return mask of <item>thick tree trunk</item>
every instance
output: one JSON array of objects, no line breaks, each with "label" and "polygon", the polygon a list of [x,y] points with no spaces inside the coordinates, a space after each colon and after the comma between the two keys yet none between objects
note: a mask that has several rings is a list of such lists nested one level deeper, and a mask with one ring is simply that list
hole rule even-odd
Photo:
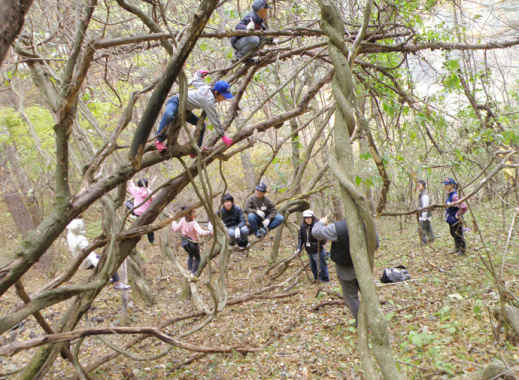
[{"label": "thick tree trunk", "polygon": [[20,33],[24,23],[25,16],[33,2],[33,0],[2,0],[0,3],[0,65],[1,65],[6,56],[10,46]]},{"label": "thick tree trunk", "polygon": [[[330,157],[330,166],[340,184],[341,194],[344,204],[346,219],[349,227],[350,245],[350,250],[362,297],[361,301],[365,307],[370,341],[372,345],[371,349],[385,380],[406,379],[397,368],[393,356],[387,324],[380,308],[372,272],[374,255],[376,244],[376,233],[366,197],[359,193],[352,180],[356,174],[350,137],[355,127],[355,101],[353,89],[353,78],[345,50],[344,33],[344,23],[334,2],[330,0],[319,0],[321,11],[321,28],[327,35],[329,39],[329,53],[335,68],[332,84],[333,93],[336,101],[336,107],[334,131],[335,135],[335,150]],[[364,16],[364,31],[369,17],[369,5]],[[359,34],[356,41],[360,42],[363,37]],[[367,348],[366,341],[358,345]],[[349,55],[354,56],[355,45]]]}]

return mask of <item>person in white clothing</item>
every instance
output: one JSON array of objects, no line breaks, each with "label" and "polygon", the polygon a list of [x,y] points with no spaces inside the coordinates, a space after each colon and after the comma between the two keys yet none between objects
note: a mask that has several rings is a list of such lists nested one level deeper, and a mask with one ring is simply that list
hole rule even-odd
[{"label": "person in white clothing", "polygon": [[[85,227],[83,219],[79,218],[73,219],[67,226],[67,235],[66,237],[69,250],[74,258],[78,257],[83,249],[89,246],[88,240],[85,235]],[[81,266],[85,269],[92,269],[96,268],[100,257],[93,250],[82,263]],[[117,273],[112,276],[112,281],[114,284],[114,288],[118,290],[126,290],[130,288],[130,286],[121,282]]]},{"label": "person in white clothing", "polygon": [[[430,210],[420,212],[418,217],[419,227],[419,233],[421,240],[422,244],[426,245],[430,243],[434,240],[434,235],[432,229],[431,218],[431,214]],[[420,209],[425,208],[430,206],[430,199],[427,192],[426,187],[426,182],[420,179],[417,183],[417,191],[419,192],[418,201],[418,208]]]}]

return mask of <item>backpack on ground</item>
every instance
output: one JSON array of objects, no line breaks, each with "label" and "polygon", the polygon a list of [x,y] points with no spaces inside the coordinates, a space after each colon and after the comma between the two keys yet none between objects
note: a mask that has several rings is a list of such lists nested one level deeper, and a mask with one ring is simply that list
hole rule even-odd
[{"label": "backpack on ground", "polygon": [[389,268],[385,268],[381,277],[380,280],[383,283],[393,283],[405,281],[409,280],[411,278],[405,266],[399,265],[400,266]]}]

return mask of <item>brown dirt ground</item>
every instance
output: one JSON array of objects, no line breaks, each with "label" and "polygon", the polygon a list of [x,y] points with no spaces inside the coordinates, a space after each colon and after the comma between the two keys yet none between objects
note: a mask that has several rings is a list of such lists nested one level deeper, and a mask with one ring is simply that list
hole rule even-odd
[{"label": "brown dirt ground", "polygon": [[[431,248],[421,249],[417,244],[416,226],[412,219],[401,231],[397,219],[379,220],[381,247],[377,254],[376,273],[378,278],[384,267],[402,264],[408,267],[412,281],[386,286],[378,283],[378,293],[391,330],[393,346],[401,368],[410,379],[441,379],[474,372],[503,353],[507,358],[519,360],[519,348],[508,343],[496,343],[488,312],[498,301],[490,279],[481,263],[482,244],[474,230],[467,233],[469,256],[460,257],[449,254],[452,243],[445,223],[438,219],[433,222],[437,239]],[[318,303],[334,300],[332,296],[322,294],[316,297],[318,285],[311,282],[302,274],[297,285],[291,290],[299,293],[289,298],[257,300],[227,307],[203,330],[183,339],[189,342],[206,346],[243,345],[263,348],[259,353],[206,354],[187,365],[177,366],[194,354],[175,348],[158,360],[147,360],[169,347],[150,337],[130,350],[145,360],[135,361],[120,356],[94,372],[99,379],[359,379],[361,375],[359,357],[356,348],[357,337],[349,312],[339,305],[328,305],[312,311]],[[138,247],[145,261],[146,274],[158,302],[151,307],[135,296],[131,313],[131,326],[155,326],[168,319],[194,312],[194,307],[183,295],[183,282],[172,263],[162,256],[157,245],[151,246],[143,238]],[[235,251],[231,259],[228,281],[228,293],[230,297],[249,293],[270,283],[262,275],[268,266],[271,244],[270,236],[247,255]],[[97,327],[119,325],[118,314],[121,304],[119,293],[107,286],[79,327]],[[491,209],[481,209],[478,221],[483,227],[491,253],[498,262],[506,239],[502,226],[497,226]],[[0,337],[0,344],[37,337],[43,333],[31,316],[21,326]],[[85,365],[113,351],[96,338],[86,338],[82,346],[81,363]],[[506,281],[516,294],[519,288],[517,279],[519,243],[515,232],[505,270]],[[27,351],[10,358],[0,358],[0,373],[24,365],[35,351]],[[33,269],[23,279],[29,292],[34,292],[49,279]],[[69,364],[58,358],[49,379],[63,379],[75,373]],[[177,336],[200,323],[203,319],[191,319],[165,328],[168,335]],[[52,325],[56,325],[70,301],[48,308],[43,314]],[[14,310],[19,303],[11,289],[0,301],[0,311]],[[340,292],[333,264],[329,262],[331,282],[325,288]],[[127,336],[108,336],[107,340],[120,347],[134,337]],[[295,237],[286,236],[287,244],[281,254],[286,257],[294,251]],[[301,261],[294,260],[280,282],[301,268]],[[62,254],[55,264],[58,270],[65,265],[67,258]],[[75,281],[85,279],[88,273],[83,270]],[[3,224],[2,235],[10,234]],[[3,251],[12,250],[9,241]],[[179,250],[178,254],[184,261],[185,255]]]}]

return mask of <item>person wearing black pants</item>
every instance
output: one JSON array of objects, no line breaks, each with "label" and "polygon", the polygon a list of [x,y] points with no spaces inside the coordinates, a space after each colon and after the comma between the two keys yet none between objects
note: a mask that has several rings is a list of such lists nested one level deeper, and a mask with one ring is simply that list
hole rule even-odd
[{"label": "person wearing black pants", "polygon": [[188,237],[183,236],[181,240],[181,245],[184,250],[188,253],[188,259],[187,263],[188,269],[191,273],[196,273],[198,269],[201,260],[200,253],[200,248],[199,244],[192,241]]},{"label": "person wearing black pants", "polygon": [[447,208],[445,214],[446,221],[449,225],[450,233],[454,240],[455,244],[455,249],[454,253],[461,255],[465,255],[466,251],[466,243],[464,238],[462,217],[468,208],[465,202],[459,203],[458,204],[459,198],[457,191],[457,184],[453,178],[448,178],[443,182],[447,194],[448,194],[446,202]]},{"label": "person wearing black pants", "polygon": [[180,232],[182,237],[181,240],[181,246],[188,254],[188,261],[187,263],[188,269],[192,274],[196,274],[200,263],[200,246],[199,244],[201,236],[212,235],[212,227],[209,223],[209,230],[204,230],[195,219],[195,210],[193,209],[178,221],[172,221],[172,228],[174,232]]},{"label": "person wearing black pants", "polygon": [[465,254],[466,248],[466,243],[464,237],[463,227],[463,223],[460,219],[457,223],[449,225],[450,231],[450,233],[454,240],[455,244],[455,249],[458,254],[463,255]]}]

